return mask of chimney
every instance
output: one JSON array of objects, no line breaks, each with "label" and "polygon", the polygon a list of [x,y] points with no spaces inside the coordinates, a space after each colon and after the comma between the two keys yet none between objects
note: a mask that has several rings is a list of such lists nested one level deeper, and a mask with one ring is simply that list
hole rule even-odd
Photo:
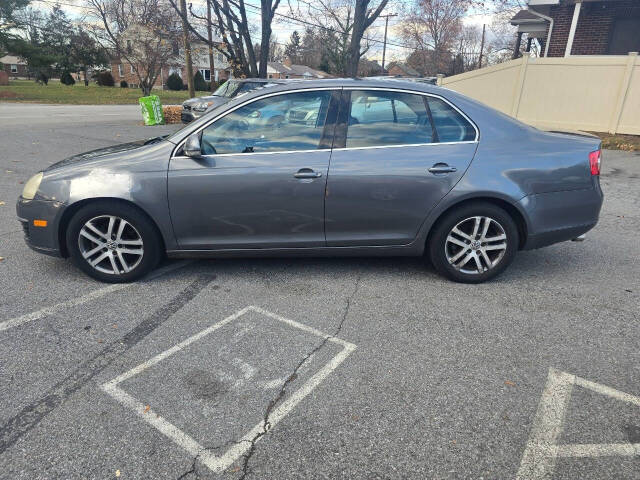
[{"label": "chimney", "polygon": [[291,68],[292,64],[292,62],[291,58],[287,56],[287,57],[284,58],[283,63],[286,67]]}]

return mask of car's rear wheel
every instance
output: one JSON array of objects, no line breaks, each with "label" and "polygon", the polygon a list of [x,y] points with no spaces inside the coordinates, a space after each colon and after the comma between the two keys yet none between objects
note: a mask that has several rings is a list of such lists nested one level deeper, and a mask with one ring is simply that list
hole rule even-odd
[{"label": "car's rear wheel", "polygon": [[105,282],[122,283],[137,280],[155,268],[161,256],[161,240],[152,222],[141,212],[134,207],[118,202],[107,201],[88,204],[76,212],[69,223],[66,235],[67,247],[71,258],[78,267],[92,277]]},{"label": "car's rear wheel", "polygon": [[470,203],[455,209],[438,222],[430,238],[429,251],[432,263],[438,272],[452,280],[465,283],[480,283],[495,277],[507,268],[515,256],[519,242],[517,225],[508,213],[498,206],[485,202],[476,204]]}]

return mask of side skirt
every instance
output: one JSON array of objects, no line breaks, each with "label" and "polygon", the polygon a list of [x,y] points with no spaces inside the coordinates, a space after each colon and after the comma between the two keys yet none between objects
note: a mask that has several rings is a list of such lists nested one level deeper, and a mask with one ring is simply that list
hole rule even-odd
[{"label": "side skirt", "polygon": [[419,245],[413,244],[404,246],[380,246],[358,247],[332,247],[310,248],[281,248],[259,249],[235,249],[213,250],[169,250],[166,255],[170,258],[222,258],[255,257],[350,257],[383,256],[422,256],[425,250]]}]

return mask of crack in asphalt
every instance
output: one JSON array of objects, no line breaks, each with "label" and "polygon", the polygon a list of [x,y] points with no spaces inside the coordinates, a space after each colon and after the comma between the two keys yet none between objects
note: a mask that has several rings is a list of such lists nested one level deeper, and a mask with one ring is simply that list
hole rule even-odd
[{"label": "crack in asphalt", "polygon": [[28,405],[0,427],[0,455],[11,447],[23,436],[33,429],[49,414],[62,405],[75,393],[89,383],[92,379],[133,347],[139,343],[192,300],[208,285],[217,277],[209,275],[200,275],[167,304],[157,310],[122,337],[109,344],[97,354],[82,364],[69,375],[48,390],[44,396]]},{"label": "crack in asphalt", "polygon": [[250,472],[249,467],[249,463],[255,452],[257,441],[262,437],[267,434],[271,427],[269,419],[274,408],[281,402],[285,395],[287,387],[297,378],[297,374],[303,365],[307,363],[311,357],[321,350],[329,340],[337,337],[343,327],[349,313],[352,301],[357,293],[360,285],[361,276],[359,274],[356,279],[353,292],[347,297],[344,311],[341,319],[333,334],[326,337],[304,357],[297,365],[281,387],[274,399],[270,401],[265,411],[263,418],[263,428],[250,441],[251,445],[249,451],[244,455],[244,461],[242,467],[242,473],[238,480],[245,480],[247,476]]},{"label": "crack in asphalt", "polygon": [[242,440],[238,441],[234,440],[230,440],[219,445],[207,447],[203,447],[193,459],[190,468],[180,475],[176,480],[183,480],[190,476],[190,475],[194,475],[194,479],[198,480],[200,476],[197,466],[197,462],[204,452],[210,451],[214,451],[232,445],[248,442],[247,440]]}]

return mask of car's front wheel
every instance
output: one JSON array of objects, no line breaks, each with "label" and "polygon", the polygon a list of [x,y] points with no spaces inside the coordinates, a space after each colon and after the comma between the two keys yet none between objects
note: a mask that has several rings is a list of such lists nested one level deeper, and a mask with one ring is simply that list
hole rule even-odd
[{"label": "car's front wheel", "polygon": [[429,250],[432,263],[438,272],[452,280],[465,283],[479,283],[491,279],[506,269],[515,256],[519,244],[518,230],[514,221],[506,211],[496,205],[484,203],[467,204],[453,210],[438,222],[430,238]]},{"label": "car's front wheel", "polygon": [[88,204],[76,212],[69,223],[66,234],[66,243],[70,256],[76,265],[90,276],[101,281],[113,283],[122,283],[137,280],[155,268],[161,256],[161,241],[153,224],[143,213],[131,206],[118,202],[106,201]]}]

